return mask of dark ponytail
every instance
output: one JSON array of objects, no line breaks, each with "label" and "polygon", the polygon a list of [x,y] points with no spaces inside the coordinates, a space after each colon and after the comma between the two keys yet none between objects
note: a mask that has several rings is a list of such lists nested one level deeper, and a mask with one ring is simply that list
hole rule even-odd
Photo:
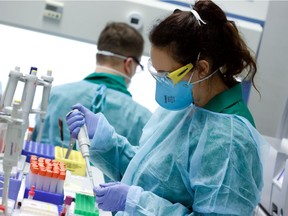
[{"label": "dark ponytail", "polygon": [[199,25],[198,21],[191,11],[185,11],[177,10],[158,25],[153,28],[149,38],[152,44],[158,47],[168,49],[168,50],[175,60],[182,64],[195,63],[200,52],[200,59],[205,59],[210,62],[211,72],[220,69],[223,75],[223,79],[227,86],[231,87],[238,83],[237,78],[239,76],[251,79],[253,86],[256,88],[253,81],[257,68],[255,61],[250,52],[246,44],[242,38],[234,22],[226,19],[227,18],[223,10],[210,0],[198,0],[192,8],[197,11],[200,16],[206,23]]},{"label": "dark ponytail", "polygon": [[201,1],[197,1],[193,7],[207,23],[203,28],[201,33],[202,37],[202,46],[203,52],[200,52],[209,59],[212,59],[212,71],[220,67],[225,83],[230,87],[237,83],[236,78],[240,76],[251,80],[254,87],[256,88],[253,80],[257,70],[257,68],[255,60],[246,44],[242,38],[234,22],[227,19],[225,13],[215,4],[209,0],[203,0]]}]

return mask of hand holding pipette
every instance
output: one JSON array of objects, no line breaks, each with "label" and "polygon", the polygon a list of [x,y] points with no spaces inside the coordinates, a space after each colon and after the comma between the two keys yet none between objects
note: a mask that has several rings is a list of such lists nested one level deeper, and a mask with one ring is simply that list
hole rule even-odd
[{"label": "hand holding pipette", "polygon": [[[81,122],[81,127],[79,128],[79,132],[76,132],[78,133],[73,135],[76,136],[77,136],[79,148],[82,155],[85,160],[86,164],[86,173],[89,178],[91,182],[93,187],[95,186],[94,182],[90,165],[89,156],[89,152],[90,142],[88,134],[87,129],[85,122],[85,118],[83,113],[79,116],[78,116],[79,120],[84,122]],[[66,115],[66,119],[74,112],[80,112],[79,110],[75,109],[71,111]],[[82,116],[82,121],[79,117]]]}]

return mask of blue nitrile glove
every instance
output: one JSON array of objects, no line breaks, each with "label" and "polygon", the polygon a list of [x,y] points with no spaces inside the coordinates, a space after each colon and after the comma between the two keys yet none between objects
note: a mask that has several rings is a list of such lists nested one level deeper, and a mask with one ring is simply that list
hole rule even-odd
[{"label": "blue nitrile glove", "polygon": [[108,183],[100,184],[100,187],[94,187],[93,190],[95,195],[96,193],[96,201],[98,204],[98,208],[103,210],[106,211],[124,211],[125,209],[126,200],[127,196],[130,186],[120,182],[110,182]]},{"label": "blue nitrile glove", "polygon": [[94,135],[96,127],[97,127],[97,116],[91,111],[85,107],[81,104],[77,104],[73,106],[72,107],[72,112],[68,113],[66,116],[66,121],[71,134],[73,138],[77,139],[79,132],[81,127],[86,123],[87,130],[89,138],[92,139]]}]

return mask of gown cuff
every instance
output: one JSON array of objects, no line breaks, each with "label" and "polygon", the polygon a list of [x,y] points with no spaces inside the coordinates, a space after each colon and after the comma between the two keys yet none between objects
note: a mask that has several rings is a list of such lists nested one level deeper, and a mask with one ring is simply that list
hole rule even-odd
[{"label": "gown cuff", "polygon": [[129,213],[129,215],[134,215],[135,213],[136,207],[140,199],[141,194],[143,190],[141,187],[132,185],[129,189],[127,196],[125,210],[125,212]]}]

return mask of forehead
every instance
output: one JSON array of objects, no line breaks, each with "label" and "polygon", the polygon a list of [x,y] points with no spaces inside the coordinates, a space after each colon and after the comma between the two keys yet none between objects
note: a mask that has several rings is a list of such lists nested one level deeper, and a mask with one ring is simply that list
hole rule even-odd
[{"label": "forehead", "polygon": [[176,69],[182,66],[181,64],[175,61],[169,53],[167,49],[163,48],[160,49],[160,48],[153,46],[151,46],[151,50],[150,52],[151,56],[151,60],[153,67],[157,70],[167,71],[171,71]]}]

